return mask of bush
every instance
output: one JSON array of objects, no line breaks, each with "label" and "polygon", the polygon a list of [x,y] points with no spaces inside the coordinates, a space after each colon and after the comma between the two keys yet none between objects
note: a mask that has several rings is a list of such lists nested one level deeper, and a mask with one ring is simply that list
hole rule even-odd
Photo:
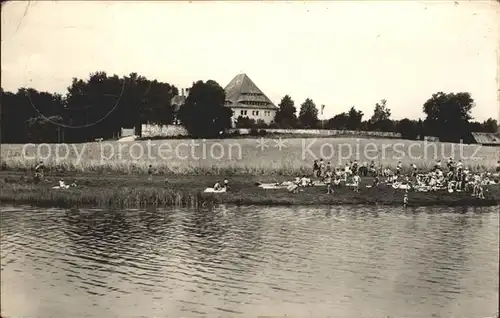
[{"label": "bush", "polygon": [[267,126],[271,129],[278,129],[280,128],[278,124],[277,125],[274,121],[272,122]]},{"label": "bush", "polygon": [[267,135],[267,131],[264,129],[262,129],[258,131],[258,135],[260,136],[264,136]]},{"label": "bush", "polygon": [[258,136],[259,134],[259,132],[257,128],[254,127],[250,129],[249,134],[251,136]]}]

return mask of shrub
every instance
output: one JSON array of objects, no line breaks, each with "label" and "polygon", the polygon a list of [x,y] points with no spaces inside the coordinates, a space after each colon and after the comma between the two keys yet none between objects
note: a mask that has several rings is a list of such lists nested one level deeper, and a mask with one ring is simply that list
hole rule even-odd
[{"label": "shrub", "polygon": [[249,132],[249,135],[252,136],[259,136],[259,132],[257,128],[253,127],[252,127]]}]

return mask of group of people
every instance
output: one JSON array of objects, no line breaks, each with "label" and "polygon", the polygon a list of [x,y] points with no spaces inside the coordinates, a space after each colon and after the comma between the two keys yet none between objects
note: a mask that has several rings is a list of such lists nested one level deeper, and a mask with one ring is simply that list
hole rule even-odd
[{"label": "group of people", "polygon": [[418,168],[415,163],[410,164],[408,173],[403,175],[403,165],[401,161],[398,162],[394,170],[377,165],[372,160],[369,166],[367,162],[360,164],[356,161],[351,161],[343,166],[336,168],[332,166],[330,162],[325,163],[322,159],[313,161],[313,176],[319,179],[327,185],[327,193],[334,193],[334,187],[339,186],[340,182],[344,181],[347,186],[353,187],[354,191],[358,192],[361,180],[361,176],[365,177],[369,176],[373,177],[373,184],[366,187],[375,187],[379,185],[382,178],[386,184],[406,190],[411,189],[417,191],[429,191],[441,189],[447,189],[450,193],[455,191],[459,192],[463,191],[471,193],[471,195],[480,198],[484,198],[484,185],[495,184],[494,178],[498,179],[500,172],[500,161],[497,162],[496,170],[496,174],[488,173],[484,172],[480,173],[473,173],[461,160],[455,161],[451,158],[443,165],[440,159],[436,161],[431,171],[425,173]]},{"label": "group of people", "polygon": [[221,183],[218,181],[214,184],[213,189],[215,191],[220,191],[224,190],[227,191],[229,186],[229,182],[227,178],[226,177],[223,181],[223,183]]},{"label": "group of people", "polygon": [[[497,183],[500,175],[500,159],[497,163],[494,174],[484,172],[480,173],[472,171],[459,160],[455,161],[451,158],[444,164],[438,159],[430,171],[424,173],[413,162],[409,167],[409,173],[403,175],[403,163],[399,161],[394,170],[377,165],[374,160],[369,164],[365,162],[360,164],[355,160],[335,168],[330,162],[326,162],[322,159],[313,161],[313,178],[317,178],[321,183],[326,184],[328,194],[334,194],[334,188],[340,186],[342,181],[348,186],[352,187],[355,192],[359,192],[362,177],[373,176],[373,183],[369,187],[375,187],[382,183],[381,179],[385,179],[385,183],[389,185],[405,185],[404,189],[411,189],[417,191],[431,191],[441,189],[446,189],[450,192],[469,192],[473,197],[484,198],[484,186]],[[304,175],[297,178],[289,184],[288,191],[295,193],[302,187],[314,186],[314,180]],[[38,182],[44,180],[45,165],[41,160],[34,168],[34,181]],[[214,191],[228,190],[229,182],[226,177],[221,184],[218,180],[213,187]],[[152,164],[148,166],[148,179],[152,181],[153,171]],[[67,186],[59,184],[61,188]]]},{"label": "group of people", "polygon": [[498,178],[500,170],[500,161],[498,161],[496,169],[497,173],[493,174],[488,172],[474,173],[466,166],[460,160],[456,162],[451,159],[449,159],[445,167],[443,168],[440,160],[438,160],[431,171],[426,174],[420,174],[416,175],[416,182],[417,186],[424,187],[441,188],[446,187],[449,193],[456,192],[460,192],[464,191],[472,194],[472,196],[484,199],[484,186],[497,183],[494,178]]}]

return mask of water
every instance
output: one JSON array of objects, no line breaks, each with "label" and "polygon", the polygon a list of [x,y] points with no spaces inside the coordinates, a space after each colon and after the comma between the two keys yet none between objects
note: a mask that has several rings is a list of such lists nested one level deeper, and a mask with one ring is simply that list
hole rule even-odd
[{"label": "water", "polygon": [[456,209],[436,208],[404,211],[400,208],[352,207],[317,208],[265,208],[261,207],[221,208],[213,211],[175,210],[122,211],[39,209],[25,207],[17,208],[3,206],[1,210],[1,276],[2,314],[9,318],[82,317],[106,318],[111,317],[303,317],[479,317],[492,316],[498,309],[499,233],[499,208]]}]

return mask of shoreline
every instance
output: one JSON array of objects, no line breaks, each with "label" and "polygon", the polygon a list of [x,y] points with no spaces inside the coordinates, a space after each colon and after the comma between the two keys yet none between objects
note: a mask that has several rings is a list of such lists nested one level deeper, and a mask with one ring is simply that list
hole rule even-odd
[{"label": "shoreline", "polygon": [[[375,188],[366,188],[374,179],[370,177],[362,178],[360,192],[356,193],[350,188],[343,186],[335,189],[335,195],[326,194],[326,186],[308,187],[297,193],[290,193],[285,189],[267,190],[257,187],[257,182],[273,182],[290,180],[286,177],[259,177],[243,175],[229,177],[230,187],[229,192],[217,194],[203,193],[204,189],[213,185],[217,180],[222,181],[222,177],[193,175],[175,176],[168,176],[166,184],[164,176],[154,176],[150,182],[147,175],[132,175],[91,173],[79,174],[48,174],[45,181],[35,185],[32,181],[32,174],[28,172],[10,171],[0,171],[0,204],[27,205],[46,207],[70,208],[79,207],[112,208],[141,208],[150,206],[163,207],[190,207],[199,208],[215,206],[219,204],[257,206],[299,206],[364,205],[395,206],[403,206],[404,190],[397,190],[383,184]],[[465,206],[472,207],[500,205],[500,185],[488,186],[484,199],[478,199],[465,192],[449,193],[443,189],[433,192],[408,192],[408,207],[441,206]],[[60,190],[51,189],[62,179],[69,185],[75,180],[78,187]]]}]

